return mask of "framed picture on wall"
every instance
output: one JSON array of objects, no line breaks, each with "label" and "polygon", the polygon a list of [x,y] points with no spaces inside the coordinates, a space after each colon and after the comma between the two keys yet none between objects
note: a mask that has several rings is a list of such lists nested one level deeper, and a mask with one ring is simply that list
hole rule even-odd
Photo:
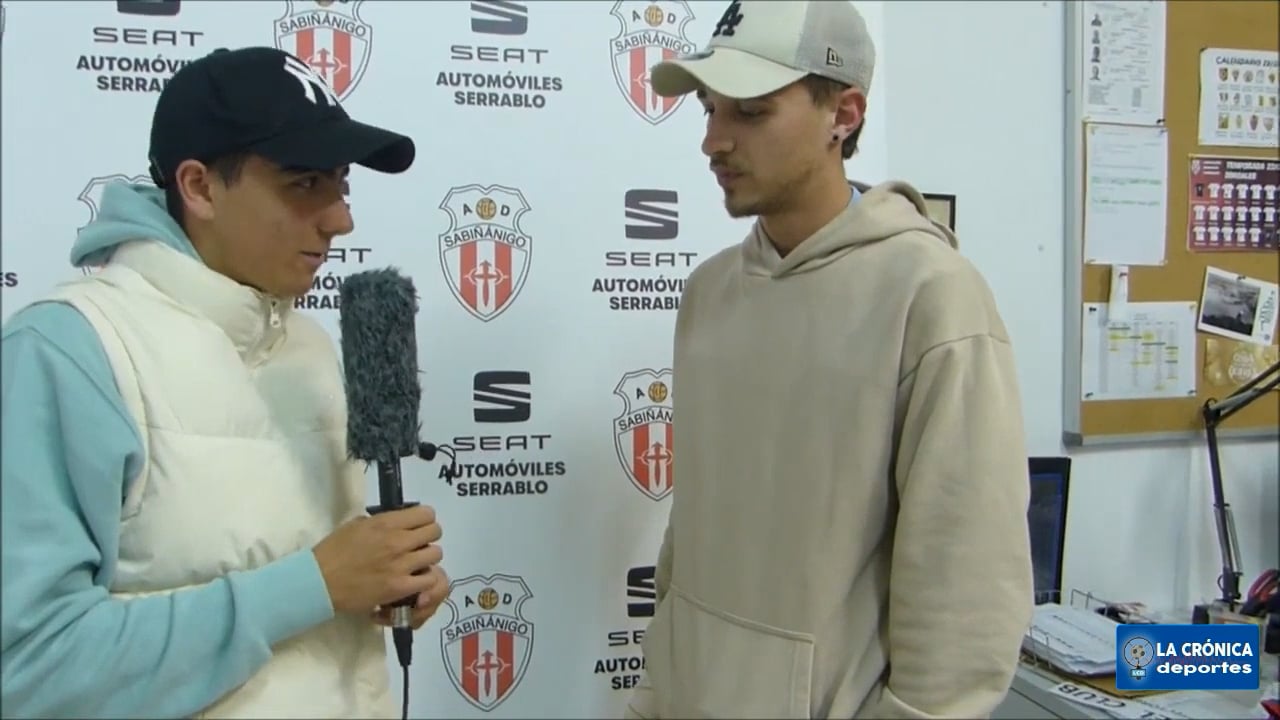
[{"label": "framed picture on wall", "polygon": [[950,194],[922,193],[930,218],[936,222],[944,225],[954,232],[956,216],[956,196]]}]

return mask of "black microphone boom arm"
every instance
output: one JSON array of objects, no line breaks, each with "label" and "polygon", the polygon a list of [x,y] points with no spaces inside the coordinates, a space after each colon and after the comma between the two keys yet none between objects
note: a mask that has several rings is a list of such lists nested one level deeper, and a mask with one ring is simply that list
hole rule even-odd
[{"label": "black microphone boom arm", "polygon": [[1218,443],[1217,429],[1220,424],[1254,401],[1280,386],[1280,362],[1276,362],[1221,400],[1210,399],[1205,402],[1202,409],[1202,416],[1205,424],[1211,476],[1215,521],[1222,561],[1222,573],[1219,579],[1220,599],[1233,612],[1240,597],[1241,563],[1234,519],[1230,506],[1225,500]]}]

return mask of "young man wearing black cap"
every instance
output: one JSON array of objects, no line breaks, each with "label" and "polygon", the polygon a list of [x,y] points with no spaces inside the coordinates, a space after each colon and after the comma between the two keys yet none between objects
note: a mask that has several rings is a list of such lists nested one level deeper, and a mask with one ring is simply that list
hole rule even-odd
[{"label": "young man wearing black cap", "polygon": [[662,97],[696,93],[707,115],[703,145],[731,216],[758,218],[744,241],[709,258],[688,277],[677,317],[674,346],[674,494],[656,571],[658,602],[643,644],[647,679],[627,707],[629,717],[889,718],[986,717],[1002,701],[1012,679],[1034,600],[1027,523],[1029,480],[1013,351],[990,292],[977,270],[957,252],[954,234],[929,220],[921,194],[903,182],[871,186],[846,180],[844,162],[856,150],[876,55],[865,22],[849,0],[740,1],[727,4],[705,52],[660,63],[651,70],[650,87]]},{"label": "young man wearing black cap", "polygon": [[3,516],[2,693],[6,714],[34,717],[396,717],[378,608],[400,597],[419,593],[415,627],[431,615],[448,593],[448,579],[439,567],[441,531],[429,507],[366,518],[363,468],[345,458],[345,393],[332,340],[314,321],[291,311],[294,298],[307,291],[333,240],[354,228],[343,194],[349,164],[395,174],[410,168],[415,152],[410,138],[351,120],[323,81],[300,60],[273,48],[216,51],[177,72],[158,99],[151,132],[150,173],[158,186],[115,184],[105,188],[100,215],[78,235],[70,256],[74,266],[104,266],[15,314],[3,330]]}]

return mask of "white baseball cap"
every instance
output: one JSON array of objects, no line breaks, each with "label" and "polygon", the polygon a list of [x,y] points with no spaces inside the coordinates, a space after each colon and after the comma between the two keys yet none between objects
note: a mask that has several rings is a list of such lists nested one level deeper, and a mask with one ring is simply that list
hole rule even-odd
[{"label": "white baseball cap", "polygon": [[875,48],[863,18],[850,0],[734,0],[724,11],[704,51],[664,61],[650,69],[650,87],[660,96],[681,96],[704,86],[719,94],[738,99],[764,96],[813,73],[869,92],[875,63]]}]

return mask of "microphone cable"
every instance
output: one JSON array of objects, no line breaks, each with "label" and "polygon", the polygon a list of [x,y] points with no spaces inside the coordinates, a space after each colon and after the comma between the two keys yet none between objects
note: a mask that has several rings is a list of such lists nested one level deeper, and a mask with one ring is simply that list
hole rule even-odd
[{"label": "microphone cable", "polygon": [[435,460],[438,454],[443,454],[450,460],[449,464],[446,468],[445,475],[446,482],[450,485],[454,484],[452,480],[458,476],[458,470],[455,450],[447,444],[437,444],[426,442],[419,442],[417,453],[420,459],[430,462]]},{"label": "microphone cable", "polygon": [[[409,666],[406,664],[402,664],[402,709],[401,720],[408,720],[409,694]],[[393,629],[393,638],[398,629]]]}]

